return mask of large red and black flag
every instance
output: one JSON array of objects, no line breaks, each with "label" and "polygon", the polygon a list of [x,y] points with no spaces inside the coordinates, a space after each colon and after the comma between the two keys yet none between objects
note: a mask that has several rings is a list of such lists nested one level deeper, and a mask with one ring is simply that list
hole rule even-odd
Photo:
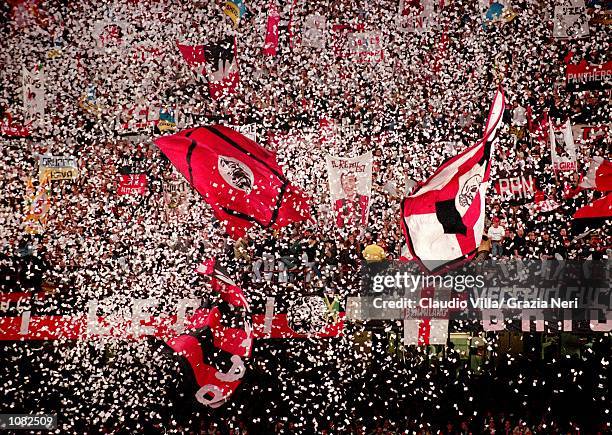
[{"label": "large red and black flag", "polygon": [[217,265],[216,261],[210,260],[204,264],[204,270],[200,273],[210,276],[212,289],[221,297],[221,303],[209,310],[204,326],[190,332],[168,340],[167,345],[175,352],[183,357],[188,366],[186,370],[190,379],[192,375],[198,388],[195,397],[200,403],[216,409],[229,399],[241,382],[246,370],[243,358],[251,357],[253,338],[253,332],[250,308],[242,290]]},{"label": "large red and black flag", "polygon": [[441,165],[430,178],[414,190],[402,203],[402,226],[411,254],[429,271],[438,271],[471,257],[475,254],[480,243],[484,228],[486,192],[490,178],[491,158],[497,131],[501,121],[505,105],[503,91],[498,89],[489,114],[482,139],[464,151]]},{"label": "large red and black flag", "polygon": [[245,136],[227,127],[216,125],[185,130],[174,135],[166,136],[156,139],[155,143],[213,209],[216,217],[226,223],[226,232],[235,238],[243,236],[247,228],[256,225],[266,228],[280,228],[291,223],[311,219],[306,195],[287,180],[277,163],[275,153],[264,148]]}]

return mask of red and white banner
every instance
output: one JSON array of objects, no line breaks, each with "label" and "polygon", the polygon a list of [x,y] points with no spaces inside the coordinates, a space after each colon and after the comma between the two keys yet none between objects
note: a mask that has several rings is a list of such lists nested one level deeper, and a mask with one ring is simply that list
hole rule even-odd
[{"label": "red and white banner", "polygon": [[117,195],[121,196],[126,195],[138,195],[143,196],[147,191],[147,176],[144,172],[140,174],[124,174],[120,175],[120,179],[119,184],[117,190]]},{"label": "red and white banner", "polygon": [[384,51],[382,47],[382,33],[378,31],[366,31],[363,24],[353,26],[346,24],[337,24],[332,27],[332,41],[334,53],[337,58],[346,59],[350,59],[356,62],[363,63],[376,62],[381,61],[384,57]]},{"label": "red and white banner", "polygon": [[495,189],[498,194],[502,196],[503,200],[520,199],[527,199],[535,196],[537,189],[534,177],[531,175],[521,174],[521,176],[504,178],[499,178],[495,185]]},{"label": "red and white banner", "polygon": [[326,17],[316,14],[311,14],[305,18],[302,34],[302,45],[305,46],[315,48],[324,49],[326,45],[326,31],[327,21]]},{"label": "red and white banner", "polygon": [[409,249],[413,257],[429,271],[437,271],[469,258],[475,254],[480,243],[484,229],[486,193],[490,178],[491,158],[498,128],[501,124],[505,103],[503,91],[498,89],[488,117],[484,132],[483,139],[443,164],[434,174],[402,202],[402,225]]},{"label": "red and white banner", "polygon": [[574,143],[571,125],[569,120],[562,126],[557,128],[553,127],[553,123],[551,119],[549,122],[549,138],[551,149],[551,158],[553,165],[553,169],[560,172],[573,171],[573,172],[577,171],[576,147]]},{"label": "red and white banner", "polygon": [[573,124],[572,127],[572,131],[575,143],[582,144],[587,144],[601,139],[606,138],[610,131],[610,125],[608,124],[595,125],[579,124]]},{"label": "red and white banner", "polygon": [[31,122],[35,120],[42,121],[45,113],[45,76],[44,72],[41,68],[30,72],[26,69],[24,67],[22,71],[23,87],[23,100],[24,116],[27,122]]},{"label": "red and white banner", "polygon": [[612,191],[602,198],[596,200],[577,210],[573,217],[580,220],[599,220],[612,218]]},{"label": "red and white banner", "polygon": [[216,100],[226,94],[231,94],[236,92],[239,82],[239,70],[237,58],[237,46],[235,37],[230,36],[217,43],[204,46],[204,52],[210,97]]},{"label": "red and white banner", "polygon": [[[404,329],[403,343],[405,346],[416,345],[446,345],[449,334],[448,330],[449,324],[449,309],[419,309],[405,309],[403,325]],[[440,290],[433,287],[425,287],[420,290],[418,300],[426,298],[433,299],[440,301],[449,301],[451,294],[451,290],[442,288]],[[434,314],[433,311],[439,311]]]},{"label": "red and white banner", "polygon": [[372,165],[373,161],[372,152],[353,158],[343,158],[326,155],[326,160],[328,175],[331,201],[336,225],[340,228],[363,228],[367,226],[370,204],[372,184]]},{"label": "red and white banner", "polygon": [[275,56],[277,52],[279,40],[279,30],[280,16],[276,0],[270,0],[268,8],[268,16],[266,28],[266,34],[263,51],[263,54],[267,56]]},{"label": "red and white banner", "polygon": [[589,26],[589,17],[587,13],[584,0],[565,0],[562,5],[556,5],[554,8],[553,25],[553,36],[556,38],[579,38],[588,36],[590,31]]}]

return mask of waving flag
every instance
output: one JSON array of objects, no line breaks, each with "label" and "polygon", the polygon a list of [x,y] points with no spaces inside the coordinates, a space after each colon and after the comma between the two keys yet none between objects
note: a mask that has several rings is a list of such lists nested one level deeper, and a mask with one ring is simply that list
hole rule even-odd
[{"label": "waving flag", "polygon": [[276,0],[271,0],[268,9],[268,14],[266,34],[263,52],[264,55],[269,56],[275,56],[277,52],[279,40],[279,31],[278,27],[280,22],[280,16],[276,2]]},{"label": "waving flag", "polygon": [[250,357],[253,343],[253,332],[250,307],[241,288],[219,269],[214,259],[206,262],[199,272],[210,276],[213,290],[221,296],[222,303],[211,309],[205,322],[206,326],[190,333],[170,339],[167,343],[172,350],[185,358],[199,388],[195,395],[199,402],[212,408],[216,408],[222,405],[228,400],[239,385],[246,370],[243,358]]},{"label": "waving flag", "polygon": [[217,43],[203,46],[210,97],[214,99],[218,99],[225,93],[229,94],[235,92],[239,82],[239,72],[237,60],[237,49],[235,37],[230,36]]},{"label": "waving flag", "polygon": [[241,19],[244,17],[247,11],[246,6],[242,0],[230,0],[226,2],[223,11],[232,21],[234,28],[238,27]]},{"label": "waving flag", "polygon": [[603,224],[612,220],[612,192],[609,192],[608,194],[601,198],[595,200],[577,210],[573,216],[572,228],[577,233],[581,233],[601,227]]},{"label": "waving flag", "polygon": [[443,164],[431,177],[402,202],[402,227],[412,256],[430,271],[436,271],[472,256],[480,243],[484,228],[484,219],[485,197],[490,177],[491,156],[498,126],[500,125],[505,105],[503,91],[498,89],[487,120],[483,139]]},{"label": "waving flag", "polygon": [[181,44],[177,42],[177,46],[182,56],[189,65],[190,67],[195,68],[201,67],[205,63],[204,50],[204,45],[197,45],[193,46],[189,45]]},{"label": "waving flag", "polygon": [[602,191],[612,191],[612,162],[601,157],[596,156],[591,159],[590,168],[578,187],[585,189],[592,189]]},{"label": "waving flag", "polygon": [[241,134],[227,127],[215,125],[186,130],[174,135],[167,136],[156,139],[155,143],[213,209],[217,218],[227,223],[226,232],[236,238],[242,236],[246,229],[256,224],[266,228],[271,227],[277,228],[310,218],[306,196],[286,179],[276,161],[275,153],[267,150]]}]

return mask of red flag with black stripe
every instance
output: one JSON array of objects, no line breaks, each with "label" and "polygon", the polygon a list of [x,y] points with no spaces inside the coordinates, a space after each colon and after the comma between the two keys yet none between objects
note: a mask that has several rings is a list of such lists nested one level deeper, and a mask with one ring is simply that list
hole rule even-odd
[{"label": "red flag with black stripe", "polygon": [[245,136],[227,127],[216,125],[185,130],[174,135],[166,136],[156,139],[155,143],[213,209],[217,218],[226,222],[226,232],[235,238],[243,236],[247,228],[256,225],[266,228],[280,228],[291,223],[310,219],[307,195],[287,180],[277,162],[275,153],[264,148]]},{"label": "red flag with black stripe", "polygon": [[240,384],[246,370],[243,358],[251,357],[253,338],[253,332],[250,307],[241,288],[217,267],[216,261],[212,259],[204,264],[204,270],[199,272],[211,276],[211,284],[214,291],[219,294],[222,302],[211,309],[203,327],[189,333],[168,340],[167,345],[175,352],[182,356],[189,366],[188,372],[193,376],[198,387],[195,397],[199,402],[212,408],[217,408],[226,402]]}]

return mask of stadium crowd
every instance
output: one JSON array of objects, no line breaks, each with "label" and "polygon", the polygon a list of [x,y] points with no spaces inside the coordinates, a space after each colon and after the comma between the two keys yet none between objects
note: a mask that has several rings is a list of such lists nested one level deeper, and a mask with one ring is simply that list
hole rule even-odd
[{"label": "stadium crowd", "polygon": [[[610,158],[610,87],[577,92],[566,89],[567,63],[603,64],[609,61],[609,25],[592,19],[609,10],[609,1],[587,1],[590,32],[587,38],[553,38],[555,2],[543,0],[506,0],[498,2],[516,15],[511,19],[487,19],[490,1],[444,0],[437,2],[401,1],[409,14],[419,14],[431,3],[431,19],[402,32],[398,0],[285,1],[249,0],[237,27],[225,14],[223,1],[152,2],[133,0],[67,2],[58,0],[9,0],[0,9],[0,33],[6,45],[0,54],[0,121],[3,127],[0,143],[0,262],[3,292],[46,291],[55,303],[38,305],[39,313],[60,314],[80,311],[90,299],[103,300],[115,310],[123,310],[133,298],[159,298],[169,305],[181,298],[205,293],[193,270],[203,258],[218,257],[246,289],[265,293],[282,287],[304,295],[317,291],[344,296],[355,292],[362,262],[407,257],[399,202],[447,159],[480,140],[492,95],[500,84],[508,101],[492,164],[492,184],[487,193],[486,230],[475,261],[516,259],[607,259],[611,245],[610,220],[579,222],[573,216],[578,209],[603,195],[600,191],[576,190],[593,157]],[[371,358],[349,351],[351,333],[347,337],[286,343],[260,342],[244,382],[226,409],[211,413],[188,403],[176,369],[152,341],[0,343],[0,411],[58,409],[65,432],[162,433],[163,428],[180,433],[236,434],[283,433],[435,433],[454,434],[603,433],[610,430],[608,382],[610,351],[609,334],[594,338],[586,353],[573,357],[497,354],[494,337],[482,366],[475,370],[449,345],[435,355],[413,348],[399,354],[385,350],[386,334],[380,335]],[[258,143],[275,152],[287,178],[309,195],[313,219],[274,230],[254,227],[237,241],[230,238],[209,207],[152,142],[160,132],[160,112],[173,112],[177,130],[207,124],[254,125]],[[373,152],[373,178],[367,225],[357,229],[338,228],[326,176],[325,155],[352,156]],[[211,98],[204,73],[193,71],[176,44],[211,44],[229,35],[235,36],[238,83],[219,98]],[[604,134],[575,134],[577,170],[566,173],[553,170],[547,122],[561,124],[569,120],[572,125],[600,126]],[[351,57],[338,58],[331,26],[345,23],[380,34],[381,53],[376,61],[359,62]],[[72,156],[78,160],[78,178],[42,183],[38,177],[39,155]],[[24,71],[44,71],[44,116],[29,117],[22,109]],[[315,13],[327,18],[323,47],[305,45],[305,18]],[[273,3],[280,14],[277,54],[263,56],[267,18]],[[118,195],[124,175],[146,174],[144,189],[136,194]],[[43,215],[32,230],[25,221],[33,192],[41,192]],[[513,194],[499,190],[499,179],[533,179],[532,188]],[[26,137],[8,133],[8,126],[28,129]],[[15,376],[27,378],[15,387]]]}]

